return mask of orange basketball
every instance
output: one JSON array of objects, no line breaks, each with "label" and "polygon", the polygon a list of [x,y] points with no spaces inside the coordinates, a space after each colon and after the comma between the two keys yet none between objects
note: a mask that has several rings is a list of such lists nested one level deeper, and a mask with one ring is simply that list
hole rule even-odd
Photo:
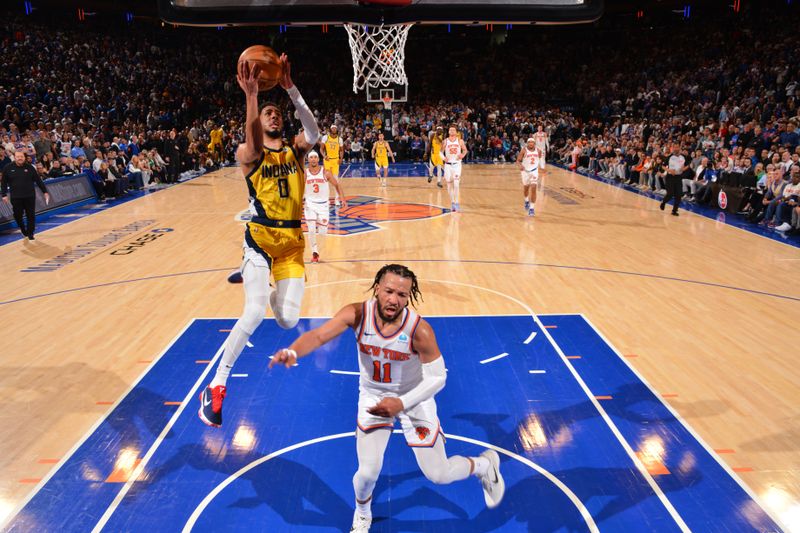
[{"label": "orange basketball", "polygon": [[270,89],[277,85],[282,75],[283,67],[278,55],[272,48],[262,45],[254,45],[243,51],[239,58],[238,63],[247,61],[251,69],[255,65],[259,65],[260,71],[258,83],[259,91],[265,91]]}]

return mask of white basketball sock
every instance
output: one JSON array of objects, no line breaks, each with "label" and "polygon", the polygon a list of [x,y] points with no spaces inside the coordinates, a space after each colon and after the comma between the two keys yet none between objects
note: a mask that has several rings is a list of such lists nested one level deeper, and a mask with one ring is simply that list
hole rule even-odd
[{"label": "white basketball sock", "polygon": [[488,471],[490,467],[490,463],[488,459],[484,457],[469,457],[473,461],[474,467],[472,474],[478,477],[485,475]]},{"label": "white basketball sock", "polygon": [[318,252],[317,237],[317,226],[316,221],[311,221],[307,220],[308,234],[310,243],[312,248],[312,252]]}]

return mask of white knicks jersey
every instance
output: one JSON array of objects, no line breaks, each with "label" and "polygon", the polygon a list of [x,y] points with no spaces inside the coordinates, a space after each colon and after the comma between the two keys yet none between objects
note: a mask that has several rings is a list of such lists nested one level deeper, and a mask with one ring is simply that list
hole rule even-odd
[{"label": "white knicks jersey", "polygon": [[324,169],[320,165],[318,174],[312,174],[308,167],[306,171],[305,190],[304,194],[306,202],[320,203],[329,201],[329,183],[324,174]]},{"label": "white knicks jersey", "polygon": [[420,319],[419,314],[407,307],[403,312],[402,325],[392,336],[383,336],[376,323],[377,305],[375,298],[362,303],[362,320],[355,332],[356,336],[360,371],[360,387],[370,392],[381,395],[389,393],[399,396],[416,387],[422,381],[422,367],[419,356],[414,350],[412,342],[414,333]]},{"label": "white knicks jersey", "polygon": [[445,155],[445,161],[449,163],[456,162],[460,162],[459,156],[461,152],[460,143],[458,139],[451,141],[448,137],[443,144],[443,151]]},{"label": "white knicks jersey", "polygon": [[545,132],[538,132],[534,134],[534,140],[537,147],[543,148],[547,146],[548,142],[548,134]]},{"label": "white knicks jersey", "polygon": [[528,172],[537,171],[539,167],[539,163],[540,155],[538,149],[530,150],[526,147],[523,148],[524,152],[522,162],[523,169]]}]

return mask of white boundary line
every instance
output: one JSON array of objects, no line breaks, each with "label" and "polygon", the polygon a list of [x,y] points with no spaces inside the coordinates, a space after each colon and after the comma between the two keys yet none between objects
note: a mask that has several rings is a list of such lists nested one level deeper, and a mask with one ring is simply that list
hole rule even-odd
[{"label": "white boundary line", "polygon": [[546,370],[529,370],[528,373],[531,374],[545,374],[546,372]]},{"label": "white boundary line", "polygon": [[493,361],[506,357],[510,354],[506,352],[505,352],[496,356],[485,359],[480,361],[480,364],[486,364]]},{"label": "white boundary line", "polygon": [[196,406],[197,404],[191,401],[198,387],[202,385],[207,376],[222,353],[224,347],[224,343],[217,351],[211,361],[184,398],[180,405],[142,459],[131,474],[128,480],[120,490],[115,498],[106,510],[92,530],[93,533],[101,531],[105,526],[134,483],[142,473],[147,464],[154,454],[182,413],[188,405]]},{"label": "white boundary line", "polygon": [[357,371],[353,371],[333,370],[328,371],[333,374],[350,375],[359,376],[361,372]]},{"label": "white boundary line", "polygon": [[779,527],[786,531],[790,531],[790,528],[785,525],[774,515],[770,511],[759,498],[741,479],[703,439],[680,415],[668,402],[664,400],[661,396],[639,372],[635,368],[617,349],[587,317],[581,315],[583,319],[616,355],[659,400],[681,424],[701,445],[711,456],[761,508]]},{"label": "white boundary line", "polygon": [[544,326],[529,306],[523,302],[511,296],[495,290],[475,285],[446,280],[434,280],[428,279],[429,282],[437,282],[475,288],[499,295],[517,303],[527,311],[548,340],[582,389],[617,439],[636,467],[682,531],[689,532],[690,530],[677,511],[643,464],[624,437],[594,396],[591,391]]},{"label": "white boundary line", "polygon": [[534,339],[537,334],[537,332],[532,332],[528,338],[524,341],[523,340],[523,344],[528,344]]},{"label": "white boundary line", "polygon": [[105,414],[96,421],[70,450],[65,453],[61,459],[34,488],[18,506],[9,514],[4,522],[0,522],[0,530],[3,530],[35,496],[40,490],[61,468],[77,451],[85,442],[109,416],[116,408],[153,368],[160,360],[185,333],[197,319],[191,319],[168,344],[162,351],[145,369],[131,385],[122,393],[117,401],[111,406]]},{"label": "white boundary line", "polygon": [[[203,512],[219,493],[247,472],[274,458],[299,448],[331,440],[355,436],[355,432],[347,432],[320,437],[295,444],[271,453],[252,462],[232,474],[209,492],[192,513],[183,528],[182,533],[190,533],[192,529]],[[590,513],[578,498],[563,482],[547,470],[526,458],[505,449],[474,439],[445,433],[445,438],[465,442],[494,450],[520,462],[538,472],[552,483],[568,497],[576,507],[587,525],[590,531],[594,533],[600,532]],[[403,430],[394,430],[393,433],[401,433]]]}]

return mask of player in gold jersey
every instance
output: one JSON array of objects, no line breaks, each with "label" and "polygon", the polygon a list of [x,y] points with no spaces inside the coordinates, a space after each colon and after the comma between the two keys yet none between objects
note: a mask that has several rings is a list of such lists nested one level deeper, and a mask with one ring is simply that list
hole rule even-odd
[{"label": "player in gold jersey", "polygon": [[[329,134],[322,137],[321,144],[321,149],[324,160],[323,169],[330,172],[336,181],[339,177],[339,168],[342,158],[343,149],[341,138],[338,133],[338,128],[336,124],[330,125]],[[335,191],[335,207],[340,207],[341,203],[338,188]]]},{"label": "player in gold jersey", "polygon": [[[237,80],[246,97],[245,143],[239,146],[236,156],[249,191],[251,219],[245,230],[241,271],[245,290],[244,311],[225,341],[223,354],[214,378],[201,394],[199,416],[204,423],[218,428],[222,423],[222,403],[226,393],[226,381],[236,360],[244,348],[249,338],[264,318],[268,302],[279,326],[285,329],[294,327],[298,323],[305,276],[303,256],[305,246],[301,226],[305,180],[302,162],[306,153],[318,142],[319,130],[313,114],[292,82],[288,58],[282,53],[283,74],[279,82],[291,99],[304,130],[289,143],[283,140],[283,112],[276,104],[267,103],[258,111],[258,66],[250,68],[246,62],[239,63]],[[275,280],[275,288],[270,287],[270,272]]]},{"label": "player in gold jersey", "polygon": [[[391,157],[393,163],[395,163],[395,159],[390,144],[384,139],[384,135],[382,132],[378,134],[379,138],[372,147],[372,156],[375,162],[376,175],[381,181],[381,186],[387,186],[388,168],[388,158]],[[383,176],[381,179],[381,168],[383,171]]]},{"label": "player in gold jersey", "polygon": [[441,155],[444,138],[443,128],[441,126],[436,128],[434,135],[431,137],[429,171],[428,183],[431,182],[435,172],[437,179],[437,186],[442,189],[442,177],[444,173],[444,162]]},{"label": "player in gold jersey", "polygon": [[222,140],[224,131],[222,125],[214,127],[210,132],[210,142],[208,145],[208,152],[216,164],[221,164],[223,160],[223,144]]}]

